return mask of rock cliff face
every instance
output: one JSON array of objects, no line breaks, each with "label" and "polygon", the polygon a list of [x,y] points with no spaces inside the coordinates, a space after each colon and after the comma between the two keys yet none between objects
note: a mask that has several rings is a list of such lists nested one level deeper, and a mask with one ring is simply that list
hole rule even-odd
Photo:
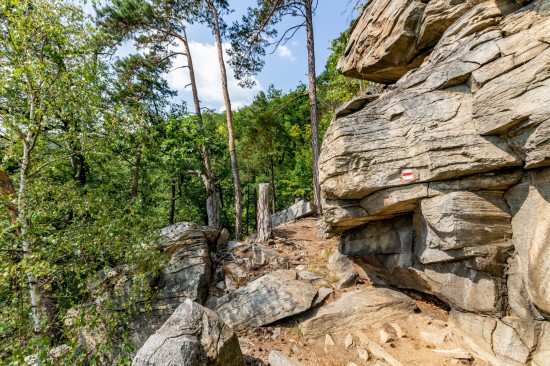
[{"label": "rock cliff face", "polygon": [[384,94],[360,97],[344,106],[336,113],[323,143],[319,168],[325,203],[324,219],[327,233],[343,233],[339,248],[340,252],[353,258],[374,280],[435,295],[451,307],[453,320],[487,360],[497,365],[550,365],[548,342],[550,311],[550,1],[424,0],[373,0],[368,3],[354,28],[339,67],[345,75],[391,85]]}]

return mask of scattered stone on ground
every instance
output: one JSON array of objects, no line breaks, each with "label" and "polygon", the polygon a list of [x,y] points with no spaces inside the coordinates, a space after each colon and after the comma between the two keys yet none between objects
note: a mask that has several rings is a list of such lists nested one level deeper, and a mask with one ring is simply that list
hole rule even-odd
[{"label": "scattered stone on ground", "polygon": [[269,356],[269,361],[271,366],[300,366],[300,364],[294,361],[288,357],[283,354],[282,352],[276,351],[272,351]]},{"label": "scattered stone on ground", "polygon": [[394,340],[390,334],[384,330],[383,329],[379,331],[379,333],[380,341],[383,343],[388,343],[393,341]]},{"label": "scattered stone on ground", "polygon": [[468,360],[472,359],[472,357],[471,353],[462,349],[455,349],[451,350],[433,350],[433,353],[434,352],[445,357],[456,359],[464,359]]},{"label": "scattered stone on ground", "polygon": [[[379,330],[383,329],[394,338],[394,342],[378,344],[385,352],[404,365],[443,365],[453,359],[434,353],[435,346],[431,346],[420,337],[420,331],[435,333],[448,329],[447,312],[418,298],[412,299],[395,291],[387,289],[372,288],[370,283],[358,283],[352,288],[337,289],[337,280],[328,267],[328,261],[338,242],[338,238],[322,239],[317,238],[317,225],[315,219],[303,219],[275,230],[275,240],[282,238],[293,245],[273,245],[269,247],[278,252],[278,259],[287,258],[289,263],[303,263],[303,270],[319,276],[327,282],[327,288],[315,282],[309,283],[294,276],[295,280],[316,288],[316,296],[311,305],[312,309],[300,314],[279,320],[272,324],[244,329],[237,332],[241,342],[241,346],[247,366],[265,366],[269,364],[270,351],[278,351],[295,362],[303,366],[339,366],[351,363],[362,366],[378,364],[387,366],[391,365],[373,353],[369,354],[368,347],[362,343],[355,333],[358,329],[373,340],[379,338]],[[400,294],[413,306],[401,316],[382,319],[375,323],[363,326],[358,325],[347,331],[339,332],[332,329],[313,338],[305,337],[300,325],[301,322],[335,303],[342,303],[341,299],[350,294],[370,289]],[[271,263],[261,268],[253,270],[243,269],[244,273],[240,288],[246,287],[255,280],[282,268],[296,268],[299,264],[283,267],[278,264]],[[459,338],[451,337],[436,349],[470,349],[461,343]],[[238,264],[241,257],[251,253],[250,249],[246,250],[247,245],[242,245],[232,251],[231,261]],[[475,358],[467,361],[473,366],[488,366]],[[346,338],[350,333],[354,343],[346,349],[345,345]],[[227,290],[223,293],[213,286],[210,291],[218,295],[227,295]],[[335,346],[325,345],[327,333]],[[401,337],[393,324],[398,326],[406,337]],[[382,309],[380,314],[387,314],[387,310]],[[319,301],[326,296],[325,301]]]},{"label": "scattered stone on ground", "polygon": [[335,344],[332,338],[329,334],[326,334],[325,337],[325,346],[334,346]]},{"label": "scattered stone on ground", "polygon": [[396,333],[396,335],[398,338],[402,338],[406,336],[401,327],[396,323],[391,323],[390,325],[394,330]]},{"label": "scattered stone on ground", "polygon": [[434,333],[430,332],[420,332],[420,337],[425,341],[432,344],[436,345],[440,345],[444,343],[447,339],[450,333],[446,330],[444,330],[439,332]]},{"label": "scattered stone on ground", "polygon": [[367,362],[368,361],[370,357],[368,352],[366,349],[362,348],[358,348],[357,350],[359,358],[365,362]]},{"label": "scattered stone on ground", "polygon": [[353,345],[353,338],[351,334],[348,334],[345,339],[344,341],[344,345],[346,349],[347,349]]},{"label": "scattered stone on ground", "polygon": [[346,288],[353,287],[357,282],[359,276],[352,263],[350,259],[346,256],[342,254],[337,251],[336,250],[330,258],[329,257],[328,269],[334,272],[338,279],[337,288]]}]

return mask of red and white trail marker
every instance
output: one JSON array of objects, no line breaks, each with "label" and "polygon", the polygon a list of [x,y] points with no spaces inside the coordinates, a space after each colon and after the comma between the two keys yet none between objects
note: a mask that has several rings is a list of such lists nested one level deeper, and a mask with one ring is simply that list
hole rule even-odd
[{"label": "red and white trail marker", "polygon": [[406,168],[401,170],[401,179],[407,181],[412,181],[416,180],[416,170],[411,168]]}]

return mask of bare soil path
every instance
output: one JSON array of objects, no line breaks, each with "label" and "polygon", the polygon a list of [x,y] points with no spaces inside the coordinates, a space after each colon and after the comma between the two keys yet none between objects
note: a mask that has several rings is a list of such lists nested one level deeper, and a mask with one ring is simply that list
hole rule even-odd
[{"label": "bare soil path", "polygon": [[[305,340],[298,326],[300,319],[296,317],[253,330],[246,330],[238,333],[243,352],[246,356],[247,365],[269,365],[268,358],[271,351],[276,349],[303,366],[378,366],[391,365],[388,361],[376,356],[370,351],[367,359],[364,351],[367,347],[362,341],[360,334],[365,335],[380,346],[403,366],[458,365],[484,366],[489,364],[473,355],[471,360],[453,358],[433,351],[438,350],[451,350],[460,349],[469,351],[459,336],[453,332],[452,325],[448,323],[448,314],[446,310],[431,303],[418,294],[407,292],[416,302],[418,309],[414,314],[380,322],[366,328],[358,328],[338,334],[329,334],[332,342],[326,340],[326,335],[317,339]],[[275,229],[277,241],[266,247],[278,253],[278,260],[257,270],[250,271],[241,286],[266,273],[281,268],[285,268],[311,272],[323,277],[324,281],[321,286],[332,287],[334,291],[324,304],[333,302],[348,292],[366,288],[373,285],[366,278],[362,278],[356,286],[346,289],[334,289],[337,280],[327,268],[328,257],[336,250],[339,238],[321,239],[317,237],[316,219],[310,218],[300,220]],[[246,253],[236,251],[236,255],[246,257]],[[385,333],[390,339],[384,339],[380,335]]]}]

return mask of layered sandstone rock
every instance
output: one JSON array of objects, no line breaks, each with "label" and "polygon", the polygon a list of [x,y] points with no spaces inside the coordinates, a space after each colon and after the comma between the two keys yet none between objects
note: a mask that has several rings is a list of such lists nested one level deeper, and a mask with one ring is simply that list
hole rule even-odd
[{"label": "layered sandstone rock", "polygon": [[133,361],[132,366],[165,366],[178,365],[201,366],[244,366],[244,362],[238,338],[230,327],[222,322],[216,313],[188,299],[179,306],[165,323],[152,335],[138,352]]},{"label": "layered sandstone rock", "polygon": [[[129,332],[129,341],[137,348],[141,347],[152,334],[159,329],[183,302],[192,301],[201,304],[205,304],[212,275],[211,251],[217,246],[224,246],[227,242],[227,237],[217,229],[210,227],[201,227],[191,222],[181,222],[162,229],[160,233],[158,248],[167,258],[167,265],[157,274],[149,273],[145,276],[134,277],[139,272],[135,266],[127,266],[108,269],[98,273],[99,281],[89,285],[92,296],[100,311],[111,312],[113,306],[122,310],[132,306],[138,310],[127,325]],[[90,327],[78,334],[79,348],[89,356],[93,356],[101,344],[107,340],[104,327]],[[117,362],[121,342],[108,345],[114,349],[110,356],[110,361]],[[143,297],[149,294],[140,291],[141,287],[154,289],[154,300],[150,303]],[[73,315],[64,320],[71,322],[80,316],[80,311],[86,311],[86,308],[69,310]],[[109,305],[106,309],[101,308],[104,303]]]},{"label": "layered sandstone rock", "polygon": [[296,272],[292,270],[284,270],[280,269],[265,275],[226,295],[217,300],[215,310],[223,321],[238,331],[243,329],[263,326],[310,309],[317,295],[317,290],[308,283],[298,280]]},{"label": "layered sandstone rock", "polygon": [[496,365],[548,365],[548,347],[542,343],[547,338],[550,315],[550,91],[550,1],[432,0],[373,0],[367,4],[351,35],[345,54],[339,64],[341,71],[348,76],[394,85],[384,94],[359,97],[343,106],[336,114],[323,142],[319,170],[325,200],[324,217],[327,233],[342,233],[339,251],[363,267],[372,280],[433,294],[452,307],[456,324],[487,360]]}]

